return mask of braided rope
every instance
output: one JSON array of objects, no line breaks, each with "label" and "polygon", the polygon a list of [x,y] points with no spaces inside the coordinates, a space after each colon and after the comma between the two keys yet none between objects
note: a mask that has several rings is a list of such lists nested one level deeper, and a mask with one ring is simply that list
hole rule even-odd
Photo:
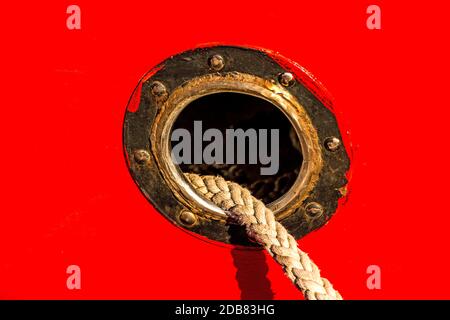
[{"label": "braided rope", "polygon": [[198,194],[211,201],[225,211],[232,220],[245,227],[248,237],[263,246],[270,254],[283,268],[286,275],[302,293],[307,300],[342,300],[341,296],[327,279],[321,277],[319,269],[310,259],[307,254],[299,249],[295,240],[280,223],[276,221],[273,212],[265,206],[262,202],[251,195],[250,191],[233,182],[227,181],[219,176],[200,176],[196,174],[186,173],[186,177]]}]

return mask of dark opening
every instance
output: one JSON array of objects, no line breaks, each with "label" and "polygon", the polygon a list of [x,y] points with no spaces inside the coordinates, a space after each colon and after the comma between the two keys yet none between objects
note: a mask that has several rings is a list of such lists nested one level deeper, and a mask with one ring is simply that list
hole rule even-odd
[{"label": "dark opening", "polygon": [[[185,107],[174,123],[172,130],[183,128],[188,130],[191,134],[191,164],[179,164],[180,169],[184,172],[191,172],[203,175],[218,175],[247,187],[253,195],[267,204],[272,202],[288,191],[295,181],[303,160],[300,144],[293,128],[288,118],[275,106],[266,100],[245,94],[225,92],[208,95],[195,100]],[[236,156],[233,164],[221,164],[217,163],[211,164],[194,164],[194,121],[202,121],[202,134],[209,128],[219,129],[223,136],[224,146],[223,152],[225,161],[226,143],[225,129],[255,129],[258,134],[258,129],[267,129],[268,133],[267,139],[269,148],[269,155],[273,154],[270,142],[270,129],[279,129],[279,154],[278,158],[279,164],[278,171],[273,175],[261,175],[260,168],[270,166],[265,164],[261,164],[259,154],[257,164],[248,164],[248,156],[249,148],[247,139],[246,144],[246,164],[237,164]],[[210,142],[202,140],[202,151]],[[174,141],[171,144],[172,148],[180,142]],[[260,136],[257,134],[259,143]],[[237,152],[235,147],[235,157]]]}]

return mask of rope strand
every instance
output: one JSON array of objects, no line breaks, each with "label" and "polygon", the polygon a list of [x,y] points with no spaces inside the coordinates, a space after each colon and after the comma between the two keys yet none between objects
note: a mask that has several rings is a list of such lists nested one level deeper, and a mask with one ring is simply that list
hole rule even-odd
[{"label": "rope strand", "polygon": [[196,174],[186,173],[186,177],[198,194],[211,201],[225,211],[232,220],[245,227],[248,237],[263,246],[269,253],[283,268],[286,275],[302,293],[307,300],[342,300],[341,296],[327,279],[321,277],[319,269],[310,259],[307,254],[299,249],[295,240],[280,223],[276,221],[273,212],[260,201],[251,195],[250,191],[233,182],[227,181],[219,176],[200,176]]}]

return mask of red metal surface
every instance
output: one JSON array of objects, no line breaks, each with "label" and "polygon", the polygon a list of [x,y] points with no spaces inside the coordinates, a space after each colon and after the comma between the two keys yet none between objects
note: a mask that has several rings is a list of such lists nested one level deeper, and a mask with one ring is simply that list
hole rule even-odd
[{"label": "red metal surface", "polygon": [[[2,37],[2,113],[0,130],[2,138],[0,222],[0,298],[207,298],[301,298],[299,294],[275,263],[260,252],[239,251],[201,241],[174,227],[153,209],[140,193],[129,175],[123,156],[121,135],[124,110],[138,80],[149,70],[170,55],[212,41],[231,44],[256,46],[278,51],[311,71],[333,94],[335,107],[350,124],[354,156],[351,194],[347,202],[326,226],[302,239],[299,243],[346,298],[450,298],[447,272],[450,262],[447,256],[449,215],[447,197],[448,181],[447,120],[450,115],[446,96],[449,52],[445,42],[448,37],[447,4],[435,2],[420,6],[404,1],[376,1],[382,9],[382,30],[370,31],[365,26],[367,1],[355,1],[350,4],[328,1],[285,1],[281,3],[231,0],[214,7],[207,0],[194,3],[142,2],[123,3],[76,1],[82,11],[82,30],[68,31],[65,25],[67,3],[7,3],[2,6],[0,22]],[[68,290],[66,269],[71,263],[81,266],[82,290]],[[381,290],[368,290],[366,268],[373,263],[381,267]],[[430,276],[438,280],[425,282]]]}]

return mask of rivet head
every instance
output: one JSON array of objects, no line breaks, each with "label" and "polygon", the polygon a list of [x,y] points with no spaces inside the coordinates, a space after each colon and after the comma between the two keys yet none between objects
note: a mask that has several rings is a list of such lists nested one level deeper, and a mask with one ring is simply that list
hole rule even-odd
[{"label": "rivet head", "polygon": [[180,212],[179,219],[181,223],[187,226],[193,226],[197,221],[196,215],[191,212],[186,210],[184,210]]},{"label": "rivet head", "polygon": [[322,206],[318,203],[314,202],[311,202],[306,205],[305,210],[306,214],[311,218],[317,218],[321,216],[323,214],[324,210]]},{"label": "rivet head", "polygon": [[139,164],[143,164],[148,162],[150,160],[150,156],[148,152],[146,150],[142,150],[142,149],[140,150],[136,150],[134,153],[134,157],[135,161]]},{"label": "rivet head", "polygon": [[341,142],[338,138],[334,137],[328,137],[330,138],[326,138],[324,142],[325,148],[329,151],[333,152],[338,150],[341,144]]},{"label": "rivet head", "polygon": [[208,63],[211,69],[217,71],[219,71],[223,69],[225,65],[225,62],[223,57],[219,55],[213,55],[213,56],[209,58]]},{"label": "rivet head", "polygon": [[157,81],[156,81],[152,83],[150,89],[151,90],[151,94],[156,97],[162,97],[167,94],[167,90],[165,86],[161,82]]},{"label": "rivet head", "polygon": [[280,84],[286,87],[292,86],[294,84],[295,80],[295,79],[292,73],[287,72],[283,72],[285,73],[282,73],[278,76],[278,80]]}]

